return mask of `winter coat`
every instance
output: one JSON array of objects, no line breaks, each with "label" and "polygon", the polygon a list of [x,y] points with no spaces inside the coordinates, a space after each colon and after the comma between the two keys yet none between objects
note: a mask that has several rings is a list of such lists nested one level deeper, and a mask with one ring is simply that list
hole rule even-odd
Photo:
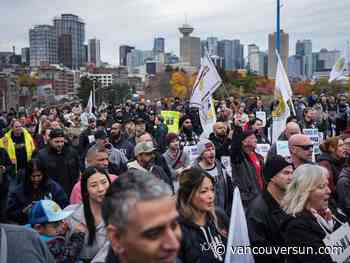
[{"label": "winter coat", "polygon": [[90,144],[94,142],[95,140],[95,136],[94,138],[95,131],[94,131],[89,128],[88,128],[82,132],[79,137],[79,152],[80,156],[86,155],[85,154]]},{"label": "winter coat", "polygon": [[36,157],[41,163],[44,169],[46,174],[52,179],[60,184],[68,196],[69,196],[75,183],[78,181],[79,175],[79,155],[71,146],[65,145],[61,154],[59,154],[53,150],[49,148],[45,148],[39,151]]},{"label": "winter coat", "polygon": [[[214,178],[215,184],[215,200],[216,206],[220,208],[224,211],[225,211],[227,215],[230,215],[233,195],[233,190],[234,188],[231,176],[229,175],[228,174],[225,168],[221,163],[220,161],[216,160],[215,161],[215,168],[213,168],[218,170],[218,177]],[[193,167],[206,171],[199,165],[199,161],[198,159],[193,163]]]},{"label": "winter coat", "polygon": [[338,178],[338,180],[336,186],[336,197],[337,203],[344,213],[350,218],[350,197],[349,193],[350,185],[350,167],[345,167],[341,172]]},{"label": "winter coat", "polygon": [[162,123],[159,125],[154,125],[151,133],[153,137],[156,140],[158,147],[157,147],[160,152],[160,153],[164,153],[166,151],[167,147],[166,141],[166,137],[168,133],[168,129],[166,125]]},{"label": "winter coat", "polygon": [[219,232],[216,227],[214,223],[211,219],[208,220],[205,226],[200,226],[180,216],[179,221],[183,237],[181,242],[181,246],[179,254],[179,259],[184,263],[210,263],[223,262],[225,257],[224,253],[226,245],[226,239]]},{"label": "winter coat", "polygon": [[174,192],[174,186],[170,176],[168,176],[161,167],[157,165],[153,165],[150,169],[149,171],[144,168],[135,160],[136,161],[130,162],[127,165],[129,169],[141,170],[142,171],[151,173],[159,179],[163,180],[166,183],[170,186],[173,192]]},{"label": "winter coat", "polygon": [[[326,245],[322,242],[326,235],[324,231],[318,223],[315,217],[308,211],[304,211],[291,218],[285,221],[281,229],[282,229],[287,247],[296,247],[300,251],[306,251],[308,247],[312,247],[315,253],[300,253],[290,254],[286,256],[287,260],[287,263],[304,263],[308,262],[317,263],[331,263],[333,262],[329,254],[316,254],[321,247],[326,249]],[[340,221],[345,222],[345,218],[337,214],[336,216]],[[341,226],[337,221],[335,225],[333,232]]]},{"label": "winter coat", "polygon": [[134,145],[124,136],[120,136],[119,140],[117,140],[113,141],[111,137],[110,140],[111,144],[112,142],[113,147],[121,151],[126,157],[129,160],[133,159],[134,155]]},{"label": "winter coat", "polygon": [[190,165],[190,160],[188,155],[186,151],[180,150],[178,151],[176,157],[174,158],[172,158],[170,150],[169,149],[161,156],[163,156],[171,172],[171,176],[174,181],[177,179],[176,176],[176,170],[180,168],[184,168]]},{"label": "winter coat", "polygon": [[213,142],[214,146],[215,146],[216,158],[220,160],[222,156],[229,156],[230,154],[231,139],[226,137],[224,138],[219,137],[217,136],[213,133],[211,133],[209,137],[209,140]]},{"label": "winter coat", "polygon": [[9,194],[7,213],[9,220],[16,222],[20,224],[26,224],[28,220],[28,215],[22,212],[22,210],[33,202],[38,201],[45,199],[55,201],[62,209],[69,205],[68,197],[60,185],[49,177],[47,181],[43,187],[42,187],[39,195],[35,196],[33,194],[29,189],[25,189],[24,183],[18,186]]},{"label": "winter coat", "polygon": [[[280,231],[280,227],[289,216],[284,212],[280,206],[268,191],[266,189],[262,194],[258,196],[252,201],[248,207],[246,216],[250,241],[252,247],[277,247],[284,246],[284,240]],[[267,254],[255,254],[255,263],[263,263],[267,262],[272,263],[284,263],[284,256],[276,254],[271,255]]]},{"label": "winter coat", "polygon": [[337,160],[334,156],[329,153],[324,152],[324,153],[317,157],[317,161],[319,165],[327,169],[327,170],[329,174],[329,186],[332,192],[332,194],[335,194],[335,187],[337,183],[337,181],[343,165],[343,161],[341,160]]}]

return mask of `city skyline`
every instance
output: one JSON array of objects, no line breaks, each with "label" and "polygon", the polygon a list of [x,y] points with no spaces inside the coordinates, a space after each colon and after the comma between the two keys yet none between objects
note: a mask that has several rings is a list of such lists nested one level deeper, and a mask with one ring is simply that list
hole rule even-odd
[{"label": "city skyline", "polygon": [[[0,51],[12,51],[12,46],[16,46],[16,50],[19,55],[21,48],[29,46],[28,30],[36,24],[51,24],[54,17],[63,13],[71,13],[79,16],[85,21],[86,39],[96,37],[101,40],[101,59],[113,65],[118,65],[118,52],[119,46],[124,44],[134,46],[138,49],[145,50],[152,50],[154,37],[165,37],[165,50],[179,55],[179,42],[180,34],[177,29],[185,22],[185,12],[187,15],[189,24],[195,28],[193,36],[203,39],[214,36],[220,39],[240,39],[242,44],[246,46],[253,43],[259,46],[261,51],[266,51],[268,46],[268,34],[275,31],[275,0],[254,0],[237,2],[222,0],[215,4],[210,0],[192,1],[180,0],[176,2],[167,0],[150,2],[145,0],[135,0],[131,3],[127,1],[106,1],[100,6],[95,6],[95,1],[73,1],[64,0],[48,4],[34,0],[30,0],[21,3],[14,1],[2,4],[3,18],[0,23],[2,29],[0,40]],[[347,38],[347,31],[350,26],[350,21],[346,19],[350,3],[329,2],[325,0],[308,0],[306,4],[303,0],[295,0],[283,3],[281,24],[283,30],[290,34],[290,55],[295,53],[295,44],[297,40],[311,39],[313,43],[313,51],[318,51],[322,48],[345,50]],[[17,17],[13,19],[15,13]]]}]

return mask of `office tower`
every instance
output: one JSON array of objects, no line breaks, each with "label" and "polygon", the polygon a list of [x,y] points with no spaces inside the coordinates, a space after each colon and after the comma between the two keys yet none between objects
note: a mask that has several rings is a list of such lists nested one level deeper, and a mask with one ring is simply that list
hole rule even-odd
[{"label": "office tower", "polygon": [[68,67],[73,69],[77,69],[83,65],[84,50],[85,34],[85,24],[82,19],[75,15],[71,14],[62,14],[61,16],[55,17],[53,21],[56,34],[59,44],[58,50],[60,55],[59,58],[59,62]]},{"label": "office tower", "polygon": [[[269,34],[268,39],[268,77],[272,79],[275,79],[276,75],[277,64],[276,47],[276,33],[272,33],[274,34]],[[282,30],[280,32],[281,45],[280,56],[284,67],[286,72],[288,72],[288,68],[289,46],[289,35]]]},{"label": "office tower", "polygon": [[310,79],[312,76],[313,70],[312,63],[313,65],[312,58],[312,41],[310,40],[298,40],[296,44],[296,55],[301,61],[301,74],[307,78]]},{"label": "office tower", "polygon": [[235,70],[244,68],[244,47],[241,43],[240,45],[240,40],[236,40],[238,39],[232,41],[233,49],[233,66]]},{"label": "office tower", "polygon": [[123,45],[119,47],[119,65],[122,66],[127,66],[127,57],[128,53],[129,53],[136,48],[127,45]]},{"label": "office tower", "polygon": [[261,75],[265,75],[264,68],[264,61],[265,53],[261,52],[260,51],[258,46],[254,44],[250,44],[252,45],[248,45],[248,67],[250,71],[256,74]]},{"label": "office tower", "polygon": [[291,55],[288,59],[288,76],[292,78],[301,78],[303,75],[304,77],[303,70],[303,57],[296,55],[292,56]]},{"label": "office tower", "polygon": [[165,39],[161,37],[157,37],[159,38],[155,38],[154,41],[153,51],[156,53],[164,53],[165,51]]},{"label": "office tower", "polygon": [[223,63],[225,71],[226,70],[234,70],[233,50],[233,42],[230,40],[222,40],[218,42],[218,55],[223,58]]},{"label": "office tower", "polygon": [[21,51],[21,63],[25,65],[29,65],[30,63],[30,48],[28,47],[24,47],[26,48],[22,48]]},{"label": "office tower", "polygon": [[83,65],[86,65],[88,61],[88,45],[84,44],[83,51],[83,59],[82,61]]},{"label": "office tower", "polygon": [[207,40],[207,46],[208,50],[207,48],[208,54],[211,56],[215,56],[213,55],[217,56],[218,54],[218,38],[214,37],[208,37]]},{"label": "office tower", "polygon": [[43,64],[57,64],[57,41],[55,33],[54,27],[50,25],[37,25],[29,30],[30,58],[30,67],[37,67]]},{"label": "office tower", "polygon": [[100,67],[101,66],[100,47],[100,40],[95,38],[94,39],[90,39],[88,43],[88,63],[94,64],[96,67]]},{"label": "office tower", "polygon": [[313,53],[313,62],[314,72],[327,72],[331,71],[332,68],[335,63],[340,56],[341,52],[337,50],[332,50],[322,49],[318,52]]},{"label": "office tower", "polygon": [[181,63],[184,63],[194,67],[199,67],[200,65],[201,49],[200,38],[190,36],[194,29],[193,27],[187,24],[184,24],[183,26],[179,28],[179,30],[182,35],[180,39],[180,59]]}]

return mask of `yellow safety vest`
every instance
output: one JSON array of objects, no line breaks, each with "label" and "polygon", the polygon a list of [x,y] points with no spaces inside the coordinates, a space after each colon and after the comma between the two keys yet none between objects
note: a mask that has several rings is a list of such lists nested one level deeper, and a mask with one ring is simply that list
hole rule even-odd
[{"label": "yellow safety vest", "polygon": [[[12,130],[11,130],[5,134],[5,136],[0,139],[0,148],[4,148],[7,152],[13,164],[17,165],[15,146],[11,136],[12,132]],[[35,145],[31,135],[26,129],[23,129],[25,145],[25,147],[27,155],[27,161],[31,161],[32,154],[35,149]]]}]

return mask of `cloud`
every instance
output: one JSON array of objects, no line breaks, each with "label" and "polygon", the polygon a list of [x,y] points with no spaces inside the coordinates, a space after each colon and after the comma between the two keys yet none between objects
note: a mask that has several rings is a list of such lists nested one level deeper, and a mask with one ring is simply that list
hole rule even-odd
[{"label": "cloud", "polygon": [[[35,24],[51,24],[54,16],[64,13],[72,13],[82,17],[86,24],[86,39],[94,37],[101,39],[101,53],[102,59],[116,65],[117,63],[119,45],[124,44],[133,45],[140,49],[151,49],[153,45],[153,38],[160,35],[166,39],[166,50],[178,53],[180,34],[177,29],[185,22],[185,14],[188,21],[195,29],[193,35],[204,38],[215,35],[221,39],[240,39],[243,44],[257,43],[263,51],[267,49],[267,38],[269,33],[275,31],[276,0],[131,0],[51,0],[47,1],[37,0],[12,0],[2,4],[0,26],[2,30],[0,34],[0,51],[10,50],[14,44],[18,49],[29,45],[28,30]],[[280,1],[283,3],[281,23],[286,32],[290,33],[290,46],[293,53],[296,39],[313,39],[314,50],[318,50],[322,47],[340,49],[344,47],[350,24],[348,14],[350,7],[350,1],[306,0]]]}]

